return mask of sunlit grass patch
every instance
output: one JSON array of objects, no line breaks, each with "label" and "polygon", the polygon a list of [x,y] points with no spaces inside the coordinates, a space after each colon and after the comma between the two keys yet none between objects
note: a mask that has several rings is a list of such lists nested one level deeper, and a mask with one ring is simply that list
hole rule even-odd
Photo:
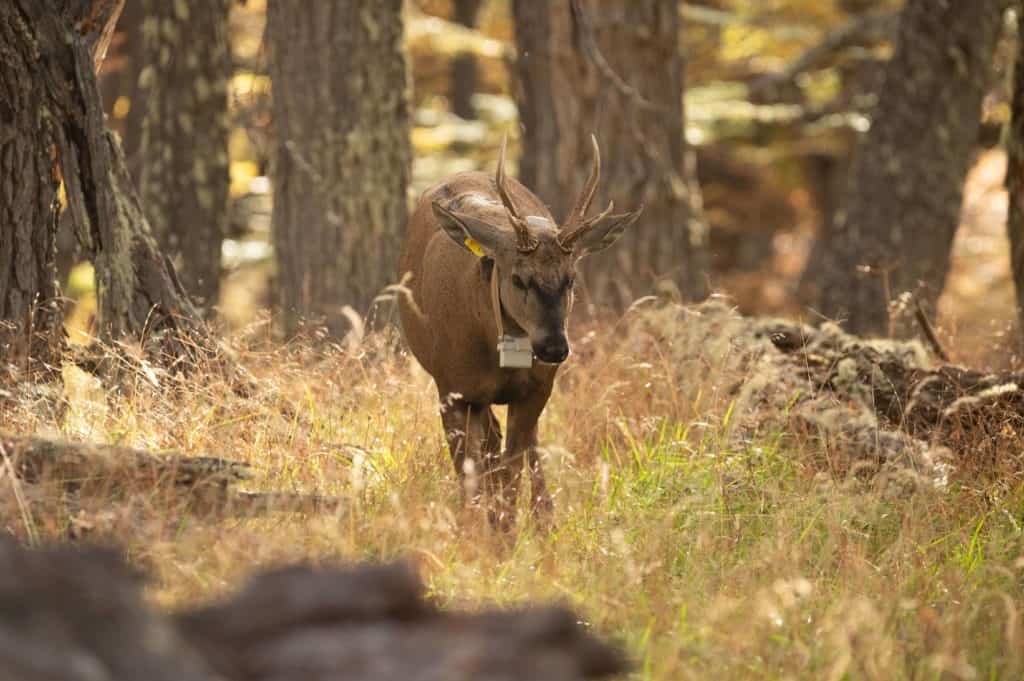
[{"label": "sunlit grass patch", "polygon": [[[406,559],[416,562],[435,601],[473,608],[488,603],[511,607],[526,601],[568,601],[594,631],[623,642],[637,664],[635,679],[761,678],[852,679],[1018,678],[1024,670],[1021,606],[1024,601],[1024,490],[1016,483],[957,478],[944,490],[898,486],[869,471],[828,466],[828,441],[789,427],[785,413],[752,427],[750,406],[740,402],[731,368],[707,372],[708,359],[688,356],[685,348],[649,347],[643,337],[627,342],[597,327],[589,342],[582,343],[541,422],[548,478],[555,501],[554,526],[545,534],[523,513],[519,530],[508,538],[494,533],[479,510],[465,509],[441,431],[434,390],[427,376],[386,337],[369,336],[362,343],[331,346],[300,341],[281,348],[241,338],[237,356],[254,375],[260,390],[241,396],[218,374],[154,383],[144,376],[110,387],[76,377],[66,383],[67,409],[51,418],[31,401],[5,408],[3,428],[237,459],[256,469],[249,489],[338,496],[338,510],[318,515],[278,514],[212,521],[198,514],[170,512],[149,489],[132,490],[128,497],[72,506],[42,502],[42,491],[25,486],[28,516],[8,493],[0,505],[0,517],[8,529],[25,538],[27,517],[40,541],[63,541],[70,525],[89,528],[89,537],[121,543],[132,561],[152,574],[151,597],[166,608],[192,604],[229,591],[255,569],[284,563]],[[736,353],[726,344],[703,352]],[[784,409],[793,396],[778,395]]]}]

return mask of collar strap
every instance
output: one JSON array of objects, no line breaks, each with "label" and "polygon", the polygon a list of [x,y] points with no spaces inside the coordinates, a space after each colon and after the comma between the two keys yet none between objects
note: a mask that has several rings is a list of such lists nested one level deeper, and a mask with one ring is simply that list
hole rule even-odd
[{"label": "collar strap", "polygon": [[492,265],[492,270],[490,286],[492,304],[498,336],[499,342],[504,335],[504,331],[501,307],[497,267],[497,263],[495,260]]}]

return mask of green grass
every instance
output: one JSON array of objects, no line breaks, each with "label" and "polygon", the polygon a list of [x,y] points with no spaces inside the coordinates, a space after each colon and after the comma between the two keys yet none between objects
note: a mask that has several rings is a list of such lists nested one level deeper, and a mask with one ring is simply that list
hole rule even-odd
[{"label": "green grass", "polygon": [[[1024,674],[1024,536],[1024,488],[956,479],[949,490],[897,495],[872,478],[840,477],[821,469],[819,445],[778,428],[740,437],[734,430],[731,402],[707,397],[718,393],[714,381],[689,384],[666,363],[638,368],[628,350],[609,345],[579,360],[561,383],[542,422],[542,441],[548,446],[547,477],[555,497],[556,517],[550,533],[537,532],[527,517],[511,539],[493,534],[478,511],[461,509],[429,379],[408,359],[371,346],[355,352],[313,350],[300,346],[244,355],[267,391],[256,400],[238,397],[220,380],[156,390],[145,380],[111,391],[71,375],[72,408],[62,422],[48,422],[28,405],[5,413],[6,427],[23,432],[62,430],[67,436],[225,456],[250,462],[258,469],[256,488],[338,494],[347,502],[337,514],[318,517],[279,516],[220,522],[163,514],[140,489],[129,502],[86,504],[81,517],[100,539],[121,542],[132,561],[152,573],[152,599],[169,608],[202,601],[230,590],[255,569],[283,562],[410,559],[420,567],[432,595],[442,604],[469,607],[555,600],[571,604],[592,629],[622,642],[636,662],[635,679],[1015,679]],[[50,516],[30,505],[31,525],[44,540],[62,537],[69,519]],[[27,517],[9,504],[0,506],[0,518],[11,531],[27,537]],[[295,408],[293,416],[282,416],[281,403]]]}]

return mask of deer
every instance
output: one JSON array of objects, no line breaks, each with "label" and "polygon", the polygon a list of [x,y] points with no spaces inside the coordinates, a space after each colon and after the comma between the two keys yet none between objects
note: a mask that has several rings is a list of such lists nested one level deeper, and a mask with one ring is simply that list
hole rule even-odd
[{"label": "deer", "polygon": [[[566,326],[573,304],[578,261],[613,244],[641,215],[643,206],[632,212],[613,214],[614,202],[597,215],[588,215],[601,176],[601,157],[597,139],[592,134],[593,163],[589,176],[565,219],[559,225],[543,202],[520,182],[504,174],[507,134],[501,143],[495,175],[476,170],[454,174],[423,192],[409,218],[399,257],[399,274],[406,283],[406,295],[399,297],[399,316],[405,341],[412,354],[436,384],[445,436],[465,500],[474,479],[484,483],[476,487],[489,502],[487,513],[492,525],[507,529],[513,525],[524,461],[529,469],[531,489],[530,512],[541,524],[548,522],[553,509],[538,450],[538,421],[551,395],[559,367],[571,355]],[[503,451],[501,426],[491,407],[507,404],[507,437]]]}]

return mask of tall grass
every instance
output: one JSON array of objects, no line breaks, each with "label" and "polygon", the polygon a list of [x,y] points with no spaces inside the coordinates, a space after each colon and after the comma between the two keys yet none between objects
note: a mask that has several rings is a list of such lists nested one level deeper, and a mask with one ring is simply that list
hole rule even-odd
[{"label": "tall grass", "polygon": [[60,432],[67,437],[219,455],[248,462],[257,469],[256,488],[338,495],[346,502],[336,513],[322,516],[277,515],[219,522],[164,511],[144,488],[116,500],[85,501],[63,514],[38,490],[23,490],[28,504],[15,505],[8,476],[0,520],[16,534],[60,541],[70,525],[124,545],[132,561],[152,573],[151,596],[171,608],[228,591],[255,568],[283,562],[408,558],[419,565],[435,599],[442,603],[514,605],[529,600],[561,600],[573,605],[596,631],[622,641],[636,661],[636,679],[1015,679],[1024,674],[1024,542],[1021,529],[1024,489],[957,478],[948,490],[901,494],[864,476],[836,474],[821,466],[823,445],[779,427],[737,430],[725,377],[685,371],[651,339],[596,328],[582,334],[541,423],[548,477],[556,502],[555,524],[548,534],[537,531],[526,516],[513,537],[495,536],[479,512],[463,509],[437,415],[436,394],[428,377],[386,337],[372,336],[353,346],[329,347],[300,342],[281,348],[242,339],[241,360],[261,381],[258,395],[242,398],[216,375],[180,382],[168,377],[141,376],[109,389],[73,369],[64,372],[68,408],[61,414],[39,411],[32,400],[4,408],[3,428],[20,432]]}]

